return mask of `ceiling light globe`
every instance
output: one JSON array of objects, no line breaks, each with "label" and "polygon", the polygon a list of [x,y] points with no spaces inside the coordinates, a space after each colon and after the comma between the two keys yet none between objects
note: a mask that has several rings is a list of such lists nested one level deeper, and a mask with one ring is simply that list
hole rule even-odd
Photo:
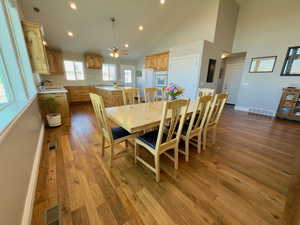
[{"label": "ceiling light globe", "polygon": [[162,4],[165,4],[165,0],[160,0],[161,5]]},{"label": "ceiling light globe", "polygon": [[143,31],[144,27],[141,25],[137,28],[141,31]]},{"label": "ceiling light globe", "polygon": [[77,10],[77,7],[75,3],[73,2],[69,2],[70,8],[74,10]]}]

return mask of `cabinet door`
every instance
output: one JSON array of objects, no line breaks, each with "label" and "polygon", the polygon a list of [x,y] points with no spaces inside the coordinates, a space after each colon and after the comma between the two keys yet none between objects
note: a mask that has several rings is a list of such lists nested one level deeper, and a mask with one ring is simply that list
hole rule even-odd
[{"label": "cabinet door", "polygon": [[25,21],[22,21],[22,24],[24,32],[26,42],[29,55],[33,72],[36,73],[45,74],[49,74],[48,62],[47,60],[45,48],[43,44],[43,40],[41,31],[41,27],[40,25]]},{"label": "cabinet door", "polygon": [[146,56],[144,61],[144,65],[145,69],[147,69],[151,68],[150,61],[150,57],[148,56]]},{"label": "cabinet door", "polygon": [[161,70],[164,71],[168,71],[169,61],[169,53],[166,53],[161,56],[162,66]]},{"label": "cabinet door", "polygon": [[62,52],[58,50],[54,50],[52,49],[46,48],[48,62],[49,66],[49,70],[50,74],[55,74],[64,75],[65,71],[64,70],[63,59]]},{"label": "cabinet door", "polygon": [[88,53],[85,56],[86,63],[86,67],[89,69],[102,69],[102,57],[100,55]]}]

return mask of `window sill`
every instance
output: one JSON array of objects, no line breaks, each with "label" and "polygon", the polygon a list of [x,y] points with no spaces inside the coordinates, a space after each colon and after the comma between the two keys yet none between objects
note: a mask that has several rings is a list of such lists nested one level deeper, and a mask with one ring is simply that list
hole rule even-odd
[{"label": "window sill", "polygon": [[12,104],[7,106],[2,110],[0,112],[0,144],[6,135],[11,129],[26,110],[32,103],[36,98],[36,95],[35,95],[28,101],[24,102],[20,102],[16,104]]}]

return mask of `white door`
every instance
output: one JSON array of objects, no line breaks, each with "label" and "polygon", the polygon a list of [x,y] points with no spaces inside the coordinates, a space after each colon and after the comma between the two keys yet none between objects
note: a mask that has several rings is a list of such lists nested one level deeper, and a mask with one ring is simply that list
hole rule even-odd
[{"label": "white door", "polygon": [[237,64],[227,64],[226,67],[225,74],[225,78],[223,88],[223,92],[225,92],[229,94],[229,97],[227,103],[230,104],[236,104],[237,99],[238,95],[239,88],[241,80],[241,76],[243,69],[244,64],[243,63],[239,63]]},{"label": "white door", "polygon": [[168,77],[168,82],[170,83],[174,83],[185,89],[184,94],[184,96],[188,98],[195,99],[199,85],[200,72],[199,70],[200,66],[199,65],[200,59],[198,55],[188,55],[190,56],[176,57],[172,57],[170,60],[169,72]]},{"label": "white door", "polygon": [[132,87],[136,86],[134,85],[135,83],[135,67],[131,65],[121,65],[120,68],[122,82],[124,86]]}]

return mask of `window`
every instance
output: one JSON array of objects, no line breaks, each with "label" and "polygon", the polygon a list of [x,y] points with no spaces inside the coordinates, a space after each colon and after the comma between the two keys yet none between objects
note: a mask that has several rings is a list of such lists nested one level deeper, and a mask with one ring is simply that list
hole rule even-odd
[{"label": "window", "polygon": [[8,99],[7,93],[6,93],[7,91],[5,90],[4,83],[1,78],[0,80],[0,108],[7,104],[9,102]]},{"label": "window", "polygon": [[282,71],[281,76],[300,76],[300,47],[290,47],[288,50],[287,54]]},{"label": "window", "polygon": [[103,80],[106,81],[115,81],[117,78],[116,71],[117,73],[116,66],[115,64],[103,64],[102,72],[103,74]]},{"label": "window", "polygon": [[84,80],[83,64],[82,62],[74,61],[70,61],[66,60],[65,62],[64,60],[64,64],[66,76],[67,81],[68,80]]},{"label": "window", "polygon": [[269,57],[262,57],[252,58],[251,62],[250,69],[249,73],[269,73],[273,72],[275,64],[277,57],[275,56],[271,56]]},{"label": "window", "polygon": [[124,77],[125,83],[132,83],[132,71],[130,70],[124,70]]}]

